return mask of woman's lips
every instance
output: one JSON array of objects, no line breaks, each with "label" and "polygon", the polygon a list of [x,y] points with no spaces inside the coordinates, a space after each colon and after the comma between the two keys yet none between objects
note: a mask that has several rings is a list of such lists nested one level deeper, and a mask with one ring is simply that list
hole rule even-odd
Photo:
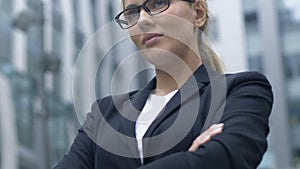
[{"label": "woman's lips", "polygon": [[146,34],[143,39],[143,44],[147,46],[151,46],[152,45],[159,39],[164,35],[162,34],[150,33],[152,34]]}]

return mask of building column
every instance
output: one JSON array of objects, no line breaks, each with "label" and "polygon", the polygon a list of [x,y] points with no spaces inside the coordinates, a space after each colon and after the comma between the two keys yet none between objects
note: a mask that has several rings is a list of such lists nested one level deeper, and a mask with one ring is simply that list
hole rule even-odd
[{"label": "building column", "polygon": [[72,79],[73,75],[74,53],[75,49],[74,45],[75,41],[74,32],[75,34],[74,27],[75,27],[74,23],[73,8],[72,6],[74,2],[73,0],[65,0],[61,1],[61,6],[65,9],[61,11],[64,18],[64,24],[62,32],[62,46],[63,44],[62,51],[62,61],[60,79],[61,77],[61,84],[62,88],[61,91],[61,95],[64,101],[68,103],[72,103]]},{"label": "building column", "polygon": [[[90,111],[92,103],[95,101],[95,92],[94,85],[96,72],[92,71],[95,70],[96,62],[96,45],[93,37],[90,36],[92,36],[94,32],[93,27],[93,23],[92,6],[90,1],[85,1],[79,0],[78,2],[77,0],[78,6],[79,8],[77,12],[79,13],[79,21],[82,26],[81,25],[82,31],[84,36],[85,44],[81,50],[80,53],[81,56],[78,57],[84,57],[84,59],[78,59],[82,63],[77,63],[76,67],[77,66],[79,65],[80,77],[79,76],[80,81],[76,82],[79,88],[79,99],[77,99],[81,101],[80,109],[78,113],[84,114]],[[93,42],[88,41],[86,40],[93,40]],[[78,67],[77,70],[75,71],[78,71]]]},{"label": "building column", "polygon": [[[15,28],[13,29],[12,38],[12,64],[15,69],[19,72],[27,72],[27,52],[26,37],[26,33],[17,28]],[[22,0],[13,0],[12,5],[13,3],[13,16],[16,16],[21,12],[25,10],[26,10],[26,1]]]},{"label": "building column", "polygon": [[0,118],[1,140],[2,144],[1,151],[2,162],[0,168],[5,169],[18,169],[19,165],[18,164],[18,146],[19,148],[17,137],[16,121],[14,108],[13,104],[13,100],[12,96],[11,89],[8,79],[0,74]]},{"label": "building column", "polygon": [[[218,35],[212,45],[216,47],[217,51],[216,51],[220,56],[225,65],[226,72],[236,72],[243,71],[247,69],[247,54],[245,40],[246,39],[245,34],[245,28],[243,24],[242,1],[240,0],[219,1],[215,0],[216,1],[209,1],[209,7],[212,15],[211,19],[212,23],[217,23],[210,25],[213,27],[208,27],[212,30],[214,29],[217,31]],[[211,37],[208,38],[211,40]],[[226,15],[223,14],[226,13]]]},{"label": "building column", "polygon": [[284,74],[284,70],[282,62],[282,54],[280,40],[281,42],[280,36],[278,14],[276,4],[276,0],[258,0],[259,6],[258,12],[259,16],[259,24],[262,37],[263,46],[264,64],[265,72],[269,79],[272,85],[274,94],[274,100],[273,109],[270,120],[271,127],[271,131],[270,135],[271,143],[270,147],[274,149],[278,168],[290,168],[292,163],[292,156],[290,136],[290,132],[288,120],[287,95],[286,88],[286,80]]}]

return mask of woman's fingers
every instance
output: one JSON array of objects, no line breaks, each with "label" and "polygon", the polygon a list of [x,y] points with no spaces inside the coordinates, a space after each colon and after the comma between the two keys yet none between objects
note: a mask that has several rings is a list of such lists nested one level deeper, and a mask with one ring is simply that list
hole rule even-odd
[{"label": "woman's fingers", "polygon": [[224,126],[224,124],[222,123],[218,124],[215,124],[213,125],[199,136],[195,139],[193,143],[189,149],[189,151],[194,152],[199,148],[199,146],[211,140],[211,138],[221,133],[222,133]]}]

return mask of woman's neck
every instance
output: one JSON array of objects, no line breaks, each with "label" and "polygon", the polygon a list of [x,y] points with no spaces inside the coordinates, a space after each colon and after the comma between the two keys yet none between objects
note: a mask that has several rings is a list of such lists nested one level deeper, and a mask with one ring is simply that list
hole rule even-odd
[{"label": "woman's neck", "polygon": [[172,63],[172,65],[167,66],[163,68],[156,68],[156,88],[154,92],[153,93],[157,95],[165,95],[169,93],[182,87],[185,83],[193,74],[196,70],[202,63],[202,62],[199,56],[197,56],[197,58],[192,59],[188,59],[188,61],[182,62],[178,64],[174,63]]}]

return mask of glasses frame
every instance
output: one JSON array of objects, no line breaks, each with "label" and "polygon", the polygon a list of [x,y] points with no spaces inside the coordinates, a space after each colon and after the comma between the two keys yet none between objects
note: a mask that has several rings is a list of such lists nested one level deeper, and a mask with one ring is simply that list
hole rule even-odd
[{"label": "glasses frame", "polygon": [[[148,14],[151,16],[159,14],[165,11],[170,7],[171,1],[172,0],[168,0],[168,6],[164,9],[163,10],[158,12],[152,13],[151,12],[147,6],[145,5],[151,0],[146,0],[144,3],[138,6],[129,8],[122,11],[118,14],[117,14],[115,18],[114,17],[115,20],[119,25],[122,29],[128,29],[132,27],[137,24],[138,20],[139,20],[140,16],[141,9],[144,9],[147,13]],[[123,26],[124,22],[128,22],[126,21],[125,21],[121,19],[120,20],[120,16],[126,12],[126,11],[134,9],[138,11],[138,17],[136,21],[131,25],[127,27],[125,27]],[[194,0],[182,0],[190,3],[194,3],[196,1]]]}]

